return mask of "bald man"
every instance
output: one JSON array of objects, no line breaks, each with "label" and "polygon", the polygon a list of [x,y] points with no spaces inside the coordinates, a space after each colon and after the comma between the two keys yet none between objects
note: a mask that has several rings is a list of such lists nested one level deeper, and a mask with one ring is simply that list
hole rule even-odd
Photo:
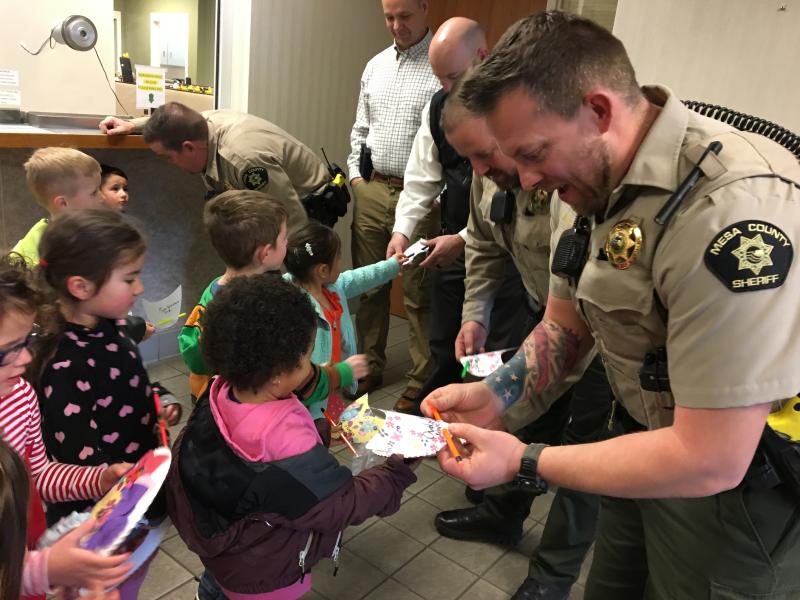
[{"label": "bald man", "polygon": [[[461,310],[464,301],[466,272],[464,258],[472,169],[468,160],[458,155],[446,140],[440,122],[443,104],[455,81],[469,68],[483,61],[489,55],[485,35],[478,22],[462,17],[454,17],[444,22],[433,37],[429,49],[429,58],[432,69],[442,86],[423,111],[421,124],[414,141],[404,176],[404,188],[398,200],[392,236],[387,248],[387,257],[404,251],[412,241],[412,233],[429,215],[438,213],[442,226],[440,235],[426,241],[430,252],[419,265],[432,270],[430,349],[433,360],[433,371],[420,390],[417,400],[401,396],[394,406],[396,411],[418,414],[420,401],[434,389],[460,380],[461,366],[455,356],[455,341],[461,325]],[[510,259],[506,263],[506,277],[491,315],[491,334],[485,346],[486,350],[515,347],[520,344],[528,327],[527,295],[515,266]]]}]

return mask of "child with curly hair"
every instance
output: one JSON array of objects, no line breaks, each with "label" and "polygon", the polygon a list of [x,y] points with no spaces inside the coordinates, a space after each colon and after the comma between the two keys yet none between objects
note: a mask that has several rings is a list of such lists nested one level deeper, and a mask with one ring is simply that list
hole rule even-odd
[{"label": "child with curly hair", "polygon": [[[385,516],[398,511],[403,490],[417,480],[410,467],[398,455],[354,477],[346,467],[342,467],[323,444],[310,414],[292,391],[308,379],[313,369],[311,358],[316,327],[316,313],[304,291],[274,275],[267,274],[236,278],[221,289],[207,308],[201,347],[208,363],[218,374],[200,400],[173,449],[174,458],[167,480],[167,508],[179,533],[190,549],[198,554],[206,567],[198,595],[201,600],[224,597],[236,600],[283,600],[300,597],[311,588],[310,568],[324,557],[338,558],[343,529],[375,515]],[[223,597],[214,584],[214,577],[222,589]]]}]

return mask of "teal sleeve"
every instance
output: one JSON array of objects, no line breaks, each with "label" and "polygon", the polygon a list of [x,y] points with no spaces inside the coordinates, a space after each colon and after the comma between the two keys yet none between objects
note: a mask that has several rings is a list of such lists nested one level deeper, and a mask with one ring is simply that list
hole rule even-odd
[{"label": "teal sleeve", "polygon": [[374,264],[343,272],[336,281],[334,285],[342,290],[347,298],[354,298],[372,289],[385,284],[393,280],[400,272],[400,264],[395,258],[391,258]]}]

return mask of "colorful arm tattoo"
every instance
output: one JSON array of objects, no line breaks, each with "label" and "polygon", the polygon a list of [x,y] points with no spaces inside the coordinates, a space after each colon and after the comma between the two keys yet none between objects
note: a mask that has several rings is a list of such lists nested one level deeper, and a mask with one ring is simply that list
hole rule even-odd
[{"label": "colorful arm tattoo", "polygon": [[526,398],[540,393],[549,386],[563,379],[578,360],[579,354],[580,339],[574,332],[551,321],[543,320],[534,329],[514,356],[496,371],[483,380],[501,400],[507,409],[522,397]]}]

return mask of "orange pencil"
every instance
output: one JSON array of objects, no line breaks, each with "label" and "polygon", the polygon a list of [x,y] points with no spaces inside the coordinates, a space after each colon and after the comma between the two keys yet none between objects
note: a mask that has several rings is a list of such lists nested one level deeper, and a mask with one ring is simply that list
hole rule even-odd
[{"label": "orange pencil", "polygon": [[[355,449],[352,444],[349,440],[344,432],[340,433],[342,439],[354,455],[358,457],[358,453]],[[337,426],[325,409],[323,413],[328,422],[330,423],[331,427]]]},{"label": "orange pencil", "polygon": [[[455,444],[451,435],[448,429],[444,428],[442,432],[446,440],[448,446],[456,461],[459,462],[463,460],[463,459],[458,449]],[[434,417],[436,421],[442,421],[441,416],[439,412],[435,407],[431,407]]]}]

